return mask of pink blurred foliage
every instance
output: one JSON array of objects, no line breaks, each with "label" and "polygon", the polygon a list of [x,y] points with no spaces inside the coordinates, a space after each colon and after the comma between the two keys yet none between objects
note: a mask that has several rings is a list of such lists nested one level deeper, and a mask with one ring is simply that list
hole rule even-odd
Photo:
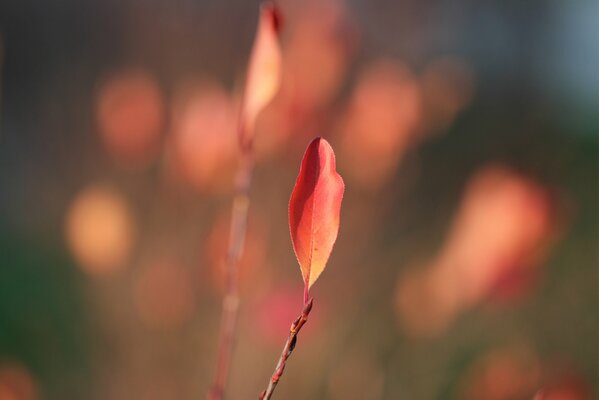
[{"label": "pink blurred foliage", "polygon": [[221,192],[230,190],[237,161],[237,142],[236,132],[238,109],[238,102],[216,81],[204,78],[197,81],[184,82],[174,96],[172,110],[172,119],[167,160],[170,177],[202,193]]},{"label": "pink blurred foliage", "polygon": [[[301,286],[282,283],[275,287],[271,287],[265,292],[257,297],[255,301],[250,305],[250,313],[255,316],[255,325],[251,332],[259,341],[270,346],[279,347],[281,344],[281,338],[285,338],[289,333],[291,323],[296,319],[298,312],[302,305],[303,291]],[[311,316],[310,321],[305,330],[302,330],[302,341],[311,340],[312,335],[318,335],[318,332],[322,330],[322,323],[327,317],[327,306],[326,301],[318,301],[319,312]]]},{"label": "pink blurred foliage", "polygon": [[518,344],[492,350],[479,358],[469,367],[459,384],[458,391],[458,398],[466,400],[474,400],[478,399],[497,400],[524,399],[531,398],[542,379],[542,365],[536,354],[526,344]]},{"label": "pink blurred foliage", "polygon": [[371,190],[381,187],[390,180],[406,153],[434,134],[444,133],[451,125],[460,112],[466,108],[474,95],[475,85],[475,75],[465,60],[455,57],[440,57],[433,60],[425,66],[421,73],[417,73],[401,60],[381,59],[371,62],[359,73],[357,81],[338,123],[337,130],[341,144],[342,160],[346,160],[343,166],[355,185]]},{"label": "pink blurred foliage", "polygon": [[120,166],[128,168],[138,169],[146,167],[157,158],[160,152],[162,135],[166,118],[166,113],[163,95],[159,83],[152,74],[144,70],[136,68],[127,68],[112,73],[100,82],[97,92],[96,115],[97,126],[101,141],[108,152]]},{"label": "pink blurred foliage", "polygon": [[491,166],[482,170],[472,179],[459,212],[449,235],[449,239],[440,258],[440,264],[456,269],[461,278],[466,302],[475,303],[487,297],[507,298],[526,293],[529,282],[534,282],[529,277],[539,273],[550,242],[556,232],[558,220],[552,198],[548,190],[537,183],[510,170],[499,166]]},{"label": "pink blurred foliage", "polygon": [[588,383],[583,379],[581,375],[574,371],[569,371],[561,373],[560,375],[549,376],[542,388],[535,395],[534,400],[590,400],[593,398],[592,391]]},{"label": "pink blurred foliage", "polygon": [[401,276],[397,289],[396,304],[399,317],[405,329],[417,334],[437,334],[443,331],[457,313],[482,303],[498,303],[517,300],[530,293],[537,283],[543,271],[541,267],[549,249],[560,233],[560,221],[554,200],[549,190],[532,180],[502,166],[490,165],[479,171],[469,182],[461,204],[442,249],[428,268],[415,270]]},{"label": "pink blurred foliage", "polygon": [[569,362],[562,360],[542,360],[534,350],[530,343],[517,342],[492,349],[479,357],[469,366],[459,382],[457,393],[460,399],[469,400],[481,399],[496,400],[526,399],[537,400],[588,400],[592,398],[589,385],[575,369],[568,367]]},{"label": "pink blurred foliage", "polygon": [[402,156],[415,139],[422,116],[422,94],[417,78],[406,65],[396,61],[380,60],[366,67],[361,73],[349,101],[344,117],[338,129],[341,143],[341,159],[344,169],[355,183],[369,189],[378,187],[389,179],[390,175],[395,171]]}]

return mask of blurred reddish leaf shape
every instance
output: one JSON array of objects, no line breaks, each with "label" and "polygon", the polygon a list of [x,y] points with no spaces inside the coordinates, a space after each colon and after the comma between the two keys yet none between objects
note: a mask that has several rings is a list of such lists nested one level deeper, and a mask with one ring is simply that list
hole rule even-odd
[{"label": "blurred reddish leaf shape", "polygon": [[273,98],[279,88],[281,79],[281,52],[278,40],[281,18],[279,11],[272,3],[264,3],[261,8],[261,13],[256,35],[249,62],[241,116],[243,127],[240,139],[244,146],[248,145],[252,140],[256,117]]},{"label": "blurred reddish leaf shape", "polygon": [[235,123],[237,105],[221,84],[215,81],[202,79],[196,82],[192,81],[183,82],[182,88],[175,93],[174,105],[172,115],[172,129],[170,137],[172,142],[171,161],[172,172],[175,178],[182,178],[183,182],[200,191],[216,193],[230,190],[228,186],[233,179],[237,158],[238,145],[235,133],[236,128]]},{"label": "blurred reddish leaf shape", "polygon": [[[301,295],[301,288],[295,285],[286,283],[280,283],[266,292],[257,297],[251,311],[256,321],[255,328],[250,334],[255,335],[255,340],[261,343],[278,348],[280,344],[280,339],[289,333],[289,323],[297,317],[298,301],[298,296]],[[325,299],[321,299],[318,304],[319,312],[310,316],[310,328],[302,331],[302,341],[309,340],[314,335],[318,336],[318,334],[323,328],[322,321],[326,320],[327,310],[327,304]]]},{"label": "blurred reddish leaf shape", "polygon": [[294,250],[300,266],[305,285],[305,300],[307,300],[308,290],[323,271],[327,262],[338,234],[340,217],[340,209],[345,186],[342,177],[337,173],[336,168],[335,154],[329,143],[321,138],[316,138],[309,145],[304,155],[298,177],[290,199],[289,208],[289,223]]},{"label": "blurred reddish leaf shape", "polygon": [[160,152],[162,132],[166,118],[163,95],[157,80],[153,75],[143,70],[131,69],[115,73],[100,84],[97,95],[96,114],[98,129],[101,139],[106,148],[121,166],[135,169],[145,167],[158,156]]}]

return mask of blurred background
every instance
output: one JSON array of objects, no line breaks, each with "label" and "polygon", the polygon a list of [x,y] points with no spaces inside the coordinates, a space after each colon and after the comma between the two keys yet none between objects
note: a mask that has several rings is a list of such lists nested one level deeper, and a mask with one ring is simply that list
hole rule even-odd
[{"label": "blurred background", "polygon": [[[275,99],[259,117],[256,141],[257,160],[245,254],[241,267],[241,315],[228,392],[230,399],[255,398],[268,382],[291,322],[302,305],[302,280],[288,234],[287,204],[306,145],[318,134],[332,142],[346,187],[339,237],[328,267],[312,290],[316,305],[274,397],[281,399],[447,399],[484,400],[533,399],[572,400],[597,398],[599,352],[597,226],[599,59],[599,4],[595,1],[434,1],[280,0],[283,15],[283,84]],[[258,17],[258,2],[199,0],[1,1],[0,11],[0,400],[69,399],[203,399],[213,377],[224,275],[223,265],[237,156],[236,128],[241,87]]]}]

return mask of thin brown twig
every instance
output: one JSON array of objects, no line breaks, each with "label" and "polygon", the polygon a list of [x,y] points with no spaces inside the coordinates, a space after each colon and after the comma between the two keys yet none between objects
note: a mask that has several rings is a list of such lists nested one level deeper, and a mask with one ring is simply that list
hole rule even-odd
[{"label": "thin brown twig", "polygon": [[232,208],[232,213],[226,263],[227,273],[226,293],[223,299],[221,324],[217,354],[217,359],[215,375],[211,389],[208,394],[208,400],[222,400],[229,373],[235,338],[239,307],[238,276],[238,263],[242,254],[247,227],[247,223],[249,204],[249,195],[254,164],[252,146],[244,146],[242,150],[240,163],[235,183],[235,193]]},{"label": "thin brown twig", "polygon": [[262,392],[259,397],[259,400],[269,400],[271,397],[284,371],[287,360],[293,351],[297,341],[297,336],[304,325],[307,321],[308,317],[313,305],[313,299],[309,299],[304,305],[301,315],[297,317],[290,327],[290,332],[274,372],[269,382],[267,389]]}]

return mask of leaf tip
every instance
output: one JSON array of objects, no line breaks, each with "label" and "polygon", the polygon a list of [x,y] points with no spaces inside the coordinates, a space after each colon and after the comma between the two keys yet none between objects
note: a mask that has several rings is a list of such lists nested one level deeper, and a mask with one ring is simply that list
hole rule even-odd
[{"label": "leaf tip", "polygon": [[271,1],[267,1],[261,4],[262,13],[270,18],[270,22],[274,32],[280,35],[283,25],[284,21],[283,16],[280,9],[275,2]]},{"label": "leaf tip", "polygon": [[283,19],[279,8],[272,2],[266,2],[261,5],[258,25],[248,65],[242,105],[240,138],[242,147],[249,147],[252,141],[255,122],[258,115],[274,97],[281,84],[282,55],[279,43],[279,36]]}]

